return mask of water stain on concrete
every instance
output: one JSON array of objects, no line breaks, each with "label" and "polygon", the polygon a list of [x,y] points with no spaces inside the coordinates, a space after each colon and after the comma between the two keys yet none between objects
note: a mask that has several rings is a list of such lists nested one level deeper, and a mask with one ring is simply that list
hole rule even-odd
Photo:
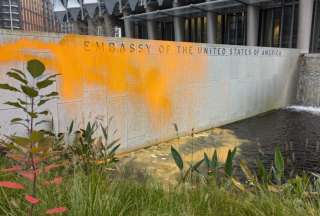
[{"label": "water stain on concrete", "polygon": [[164,183],[175,183],[179,174],[179,171],[171,155],[171,146],[175,147],[181,154],[185,163],[194,163],[202,159],[206,152],[211,158],[211,156],[216,148],[219,161],[225,161],[229,149],[232,149],[241,145],[249,141],[247,140],[237,138],[232,130],[216,128],[206,131],[195,134],[193,137],[191,135],[182,137],[155,145],[147,148],[142,149],[126,154],[120,156],[120,165],[126,165],[134,168],[143,170],[157,180]]}]

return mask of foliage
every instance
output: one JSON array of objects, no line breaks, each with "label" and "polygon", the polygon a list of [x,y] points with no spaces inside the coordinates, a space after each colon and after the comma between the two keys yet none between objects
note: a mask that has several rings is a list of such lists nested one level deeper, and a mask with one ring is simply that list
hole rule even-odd
[{"label": "foliage", "polygon": [[187,182],[185,181],[191,180],[191,183],[193,183],[194,177],[199,176],[197,177],[202,177],[202,176],[198,169],[203,162],[204,161],[203,159],[195,163],[189,163],[188,166],[189,164],[188,168],[185,169],[183,160],[180,154],[175,148],[171,146],[171,153],[176,164],[179,169],[180,173],[180,182]]},{"label": "foliage", "polygon": [[257,163],[258,166],[257,171],[257,175],[252,171],[249,168],[245,161],[240,160],[240,165],[241,169],[249,184],[243,184],[239,183],[238,186],[241,185],[241,190],[245,190],[245,187],[254,188],[261,190],[275,193],[279,193],[284,191],[296,194],[300,197],[306,197],[311,198],[318,197],[320,194],[319,188],[320,190],[320,175],[314,173],[310,176],[306,175],[300,176],[297,175],[295,178],[285,179],[285,175],[284,160],[280,148],[276,147],[274,154],[274,162],[269,171],[268,172],[260,159]]},{"label": "foliage", "polygon": [[[297,216],[314,215],[319,215],[319,210],[320,203],[318,199],[312,199],[295,193],[293,189],[276,193],[265,191],[239,191],[231,190],[223,186],[219,186],[212,182],[208,184],[202,184],[197,187],[188,188],[183,184],[173,187],[164,187],[150,180],[143,183],[125,178],[113,179],[109,179],[108,175],[97,171],[92,172],[88,175],[78,170],[66,178],[59,191],[53,190],[39,190],[39,196],[48,198],[47,202],[43,202],[35,212],[39,216],[45,209],[52,208],[58,202],[63,202],[68,209],[68,216],[101,216],[126,215],[130,216],[141,215],[156,216],[167,215],[191,215],[248,216],[293,215]],[[22,208],[15,207],[15,203],[19,204],[19,202],[9,197],[17,197],[20,192],[11,190],[0,190],[0,215],[24,215],[27,206],[22,205]]]},{"label": "foliage", "polygon": [[274,176],[276,181],[278,185],[281,185],[282,179],[284,176],[284,160],[281,151],[279,147],[276,147],[274,155],[274,166],[272,170],[273,170]]},{"label": "foliage", "polygon": [[[41,120],[41,116],[49,115],[49,111],[42,108],[45,103],[59,96],[57,92],[43,93],[47,87],[50,87],[55,81],[57,74],[51,75],[44,75],[45,67],[39,60],[31,60],[27,62],[27,68],[28,74],[16,69],[7,72],[7,76],[13,79],[19,83],[19,87],[15,87],[8,84],[0,84],[0,88],[9,91],[17,93],[16,101],[8,101],[4,103],[8,105],[23,111],[27,117],[25,120],[23,117],[16,117],[11,120],[11,124],[18,124],[24,126],[27,130],[27,136],[8,136],[6,141],[2,141],[2,145],[6,147],[6,156],[12,160],[13,166],[0,171],[6,173],[13,173],[22,178],[26,179],[27,183],[23,183],[8,181],[0,181],[0,187],[3,188],[21,190],[25,193],[24,200],[30,204],[29,215],[33,215],[35,206],[40,205],[43,201],[37,196],[39,187],[45,187],[52,184],[59,185],[62,181],[62,177],[49,175],[48,174],[51,170],[63,166],[54,162],[59,159],[58,152],[53,151],[52,147],[55,140],[53,136],[49,135],[43,131],[38,131],[34,129],[47,120]],[[67,210],[63,207],[58,207],[61,213]],[[54,213],[54,209],[48,209],[48,213]]]},{"label": "foliage", "polygon": [[8,150],[7,157],[12,160],[12,167],[0,170],[3,173],[11,173],[16,175],[20,178],[18,181],[23,183],[1,181],[0,187],[15,189],[21,189],[25,193],[24,200],[30,204],[29,215],[33,215],[34,207],[45,201],[38,196],[38,191],[40,187],[48,187],[51,185],[59,186],[62,182],[62,177],[53,175],[52,171],[64,165],[59,159],[59,152],[53,151],[51,147],[53,141],[52,137],[40,131],[33,131],[29,137],[23,137],[13,136],[10,138],[12,142],[7,145]]},{"label": "foliage", "polygon": [[215,150],[213,155],[212,156],[211,161],[209,158],[207,154],[205,152],[204,155],[204,160],[207,167],[207,171],[208,175],[212,175],[212,174],[216,173],[221,166],[219,163],[218,158],[217,151]]},{"label": "foliage", "polygon": [[237,148],[232,149],[234,150],[228,150],[227,158],[225,164],[225,174],[230,177],[233,175],[233,163],[237,149]]},{"label": "foliage", "polygon": [[[74,122],[71,123],[68,129],[68,136],[74,135],[73,141],[67,146],[70,157],[73,163],[80,165],[84,170],[88,173],[91,167],[99,165],[108,166],[113,164],[118,161],[115,155],[117,150],[120,146],[120,139],[115,139],[110,141],[110,137],[109,126],[113,118],[108,119],[108,124],[105,128],[103,125],[96,122],[92,123],[88,122],[85,129],[81,129],[73,131],[74,126]],[[102,135],[100,137],[96,135],[98,130],[99,128]],[[113,134],[114,135],[117,131],[114,131]]]},{"label": "foliage", "polygon": [[[228,153],[227,158],[224,164],[219,164],[218,159],[217,152],[215,151],[213,155],[211,161],[206,153],[204,153],[204,158],[199,161],[195,163],[190,163],[188,168],[186,169],[185,169],[183,160],[180,153],[173,147],[171,145],[171,153],[176,165],[179,169],[180,173],[180,180],[181,182],[185,182],[186,180],[191,179],[192,181],[192,176],[195,175],[199,177],[205,178],[207,182],[208,180],[209,179],[205,177],[208,176],[214,176],[218,178],[221,180],[220,178],[231,178],[233,175],[233,168],[234,164],[233,164],[235,157],[237,148],[232,149],[234,150],[229,150]],[[205,173],[203,170],[199,169],[203,162],[204,162],[207,168]]]},{"label": "foliage", "polygon": [[17,82],[16,87],[6,83],[0,83],[0,89],[14,93],[18,96],[13,100],[5,102],[4,104],[20,110],[24,113],[27,118],[21,117],[22,116],[11,118],[11,124],[16,125],[20,125],[27,129],[28,135],[32,134],[33,130],[37,127],[45,123],[51,122],[43,118],[50,114],[49,110],[42,107],[52,100],[57,98],[59,92],[53,91],[47,91],[47,88],[56,82],[56,78],[59,74],[47,75],[45,73],[45,67],[43,63],[38,60],[34,59],[27,62],[27,73],[17,69],[13,69],[6,73],[8,77]]}]

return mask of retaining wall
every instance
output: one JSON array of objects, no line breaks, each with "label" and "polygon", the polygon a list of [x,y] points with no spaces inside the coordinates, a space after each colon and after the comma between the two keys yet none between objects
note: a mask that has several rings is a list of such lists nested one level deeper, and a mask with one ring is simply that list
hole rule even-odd
[{"label": "retaining wall", "polygon": [[[190,133],[192,129],[201,130],[247,118],[270,110],[279,108],[289,105],[295,98],[296,79],[298,67],[299,50],[256,47],[236,46],[127,39],[106,38],[82,36],[68,36],[56,34],[47,34],[0,31],[0,82],[8,82],[5,73],[11,66],[25,71],[25,61],[30,58],[41,58],[47,63],[48,71],[62,74],[53,89],[61,93],[60,99],[46,105],[53,115],[54,130],[63,132],[73,119],[78,127],[84,127],[87,121],[100,121],[105,126],[112,115],[110,130],[114,131],[113,138],[121,137],[122,150],[130,150],[171,138],[176,135],[173,123],[178,125],[180,133]],[[9,124],[10,118],[20,112],[5,105],[0,105],[0,117],[1,133],[10,134],[23,129],[13,127]],[[1,92],[0,104],[14,96]]]}]

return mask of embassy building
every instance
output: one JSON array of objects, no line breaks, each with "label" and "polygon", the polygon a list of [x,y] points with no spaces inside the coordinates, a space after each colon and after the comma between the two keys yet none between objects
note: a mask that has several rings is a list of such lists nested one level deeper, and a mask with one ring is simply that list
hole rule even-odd
[{"label": "embassy building", "polygon": [[145,39],[179,41],[223,44],[257,46],[291,48],[299,48],[306,53],[320,53],[320,0],[54,0],[54,12],[62,27],[63,32],[80,34],[99,35]]}]

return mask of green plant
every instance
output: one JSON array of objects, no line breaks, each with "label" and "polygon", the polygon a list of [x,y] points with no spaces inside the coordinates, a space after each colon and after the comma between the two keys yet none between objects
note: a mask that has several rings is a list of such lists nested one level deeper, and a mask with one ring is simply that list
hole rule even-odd
[{"label": "green plant", "polygon": [[[13,166],[6,169],[0,170],[0,172],[16,174],[20,179],[21,182],[23,182],[21,178],[27,179],[27,183],[21,183],[9,181],[0,181],[0,187],[23,190],[25,194],[24,199],[30,203],[29,216],[33,215],[34,209],[36,205],[40,205],[43,200],[38,195],[38,191],[41,187],[44,188],[50,185],[60,185],[62,182],[62,176],[53,176],[52,170],[65,165],[59,159],[59,152],[52,151],[52,148],[54,140],[52,136],[46,134],[40,131],[34,131],[28,137],[14,136],[10,137],[11,142],[6,145],[8,152],[6,156],[8,158],[13,162]],[[65,207],[58,207],[62,210],[66,211]],[[47,209],[49,212],[54,210]],[[31,187],[27,187],[30,183]]]},{"label": "green plant", "polygon": [[42,118],[50,114],[49,110],[42,108],[46,103],[52,100],[57,98],[59,92],[53,91],[50,92],[44,91],[49,87],[56,81],[57,74],[45,75],[45,65],[38,60],[34,59],[27,62],[27,68],[28,74],[22,71],[17,69],[13,69],[6,73],[8,77],[16,81],[18,85],[14,86],[6,83],[0,83],[0,89],[15,93],[17,96],[15,100],[8,101],[3,103],[14,108],[20,109],[26,114],[27,118],[19,117],[21,116],[11,119],[11,124],[20,125],[27,129],[28,135],[32,134],[33,130],[40,125],[49,121]]},{"label": "green plant", "polygon": [[259,158],[257,161],[257,178],[260,183],[260,184],[265,185],[266,185],[271,181],[272,177],[272,166],[268,172],[264,165],[262,161]]},{"label": "green plant", "polygon": [[205,152],[204,155],[204,160],[207,167],[208,173],[207,171],[208,176],[212,175],[216,175],[219,173],[223,173],[219,171],[223,168],[223,172],[226,177],[232,177],[233,175],[233,171],[234,161],[237,149],[237,148],[232,149],[234,150],[228,150],[227,158],[226,159],[225,163],[219,163],[218,158],[217,151],[215,150],[210,161],[209,157]]},{"label": "green plant", "polygon": [[193,178],[195,175],[197,176],[204,177],[198,169],[203,162],[205,160],[203,159],[195,163],[191,163],[187,164],[190,166],[187,168],[185,168],[183,159],[182,158],[180,154],[175,148],[171,146],[171,153],[176,165],[179,169],[180,173],[180,178],[179,182],[186,182],[187,180],[191,180],[191,183],[193,183]]},{"label": "green plant", "polygon": [[209,158],[207,154],[205,152],[204,155],[204,160],[207,167],[208,176],[209,175],[210,175],[217,172],[218,168],[220,168],[220,163],[219,165],[217,151],[215,150],[213,155],[212,156],[211,161]]},{"label": "green plant", "polygon": [[277,146],[275,150],[274,157],[274,167],[272,168],[275,180],[278,185],[281,185],[283,177],[284,177],[284,161],[280,148]]},{"label": "green plant", "polygon": [[[60,191],[43,190],[39,190],[40,195],[48,198],[47,202],[43,202],[41,209],[51,208],[51,204],[61,200],[69,210],[67,216],[107,216],[120,215],[133,216],[140,215],[157,216],[190,215],[249,216],[268,216],[272,215],[277,216],[291,215],[300,216],[311,215],[318,216],[320,211],[318,199],[303,198],[290,191],[276,193],[272,193],[267,191],[253,191],[255,190],[236,191],[222,185],[216,185],[213,181],[208,184],[202,184],[195,187],[176,186],[162,185],[155,181],[151,178],[146,181],[140,182],[126,176],[120,178],[110,179],[108,174],[95,171],[87,175],[81,170],[76,170],[65,178]],[[19,208],[14,207],[13,200],[9,198],[17,194],[18,191],[0,190],[0,215],[13,216],[24,215],[28,207],[23,205]],[[38,211],[40,216],[45,215]]]},{"label": "green plant", "polygon": [[245,161],[240,160],[240,165],[241,169],[250,185],[256,187],[260,189],[267,190],[271,192],[278,192],[282,190],[287,190],[289,189],[293,191],[297,194],[301,194],[307,191],[307,187],[309,184],[309,176],[307,179],[305,176],[301,177],[297,176],[295,178],[289,179],[286,184],[284,180],[285,176],[284,173],[285,169],[283,156],[279,147],[275,148],[273,165],[270,167],[270,171],[267,170],[261,160],[257,160],[257,176],[249,168]]},{"label": "green plant", "polygon": [[[88,122],[85,129],[80,129],[73,132],[74,122],[72,121],[68,130],[68,135],[74,134],[75,137],[72,143],[68,145],[72,160],[78,164],[88,173],[90,168],[97,165],[111,165],[119,160],[116,158],[116,152],[120,146],[120,138],[110,141],[109,126],[111,119],[109,119],[107,127],[104,127],[101,123],[99,127],[97,122],[92,123]],[[96,136],[97,130],[100,128],[102,135],[101,137]],[[117,132],[114,130],[113,135]]]},{"label": "green plant", "polygon": [[227,157],[224,168],[225,172],[225,173],[228,177],[232,177],[233,173],[233,161],[234,161],[237,149],[237,148],[232,149],[234,150],[230,150],[229,148],[228,152]]},{"label": "green plant", "polygon": [[[27,62],[27,68],[28,74],[16,69],[7,72],[7,76],[15,80],[19,83],[19,87],[15,87],[8,84],[0,84],[0,89],[18,93],[16,100],[4,102],[8,105],[21,110],[26,114],[27,118],[16,117],[11,120],[11,124],[17,124],[21,125],[27,129],[28,136],[8,136],[6,141],[2,143],[7,149],[7,157],[13,160],[14,166],[10,168],[2,170],[2,172],[11,172],[15,173],[31,182],[31,192],[28,192],[25,185],[17,182],[5,181],[0,181],[0,187],[4,188],[8,188],[26,191],[24,199],[30,203],[29,216],[33,215],[35,205],[37,205],[42,201],[37,196],[37,189],[40,187],[39,182],[40,175],[42,175],[62,165],[52,162],[57,159],[57,153],[52,150],[54,138],[43,131],[36,131],[35,128],[48,120],[40,120],[40,116],[45,116],[49,114],[49,111],[41,108],[45,103],[56,98],[59,94],[53,91],[49,93],[43,93],[43,90],[52,85],[55,81],[57,74],[51,75],[44,75],[45,67],[39,60],[31,60]],[[51,180],[40,179],[42,184],[60,184],[63,177],[56,177]],[[48,212],[60,211],[58,209],[49,209]],[[60,207],[61,211],[65,211],[65,207]]]},{"label": "green plant", "polygon": [[[222,179],[226,177],[228,178],[232,178],[233,174],[233,165],[234,167],[233,161],[234,161],[237,149],[235,147],[233,150],[229,150],[228,153],[227,158],[224,164],[220,164],[218,161],[217,151],[214,152],[211,159],[210,160],[208,156],[205,152],[204,154],[204,158],[201,160],[195,163],[190,163],[188,168],[186,168],[185,169],[183,160],[180,154],[175,148],[171,146],[171,153],[176,165],[179,169],[180,173],[180,181],[184,182],[190,178],[192,180],[193,175],[199,176],[205,178],[208,183],[208,178],[205,177],[208,176],[215,176],[217,180],[221,181]],[[207,168],[206,173],[204,173],[204,171],[199,169],[203,162],[204,162]]]}]

